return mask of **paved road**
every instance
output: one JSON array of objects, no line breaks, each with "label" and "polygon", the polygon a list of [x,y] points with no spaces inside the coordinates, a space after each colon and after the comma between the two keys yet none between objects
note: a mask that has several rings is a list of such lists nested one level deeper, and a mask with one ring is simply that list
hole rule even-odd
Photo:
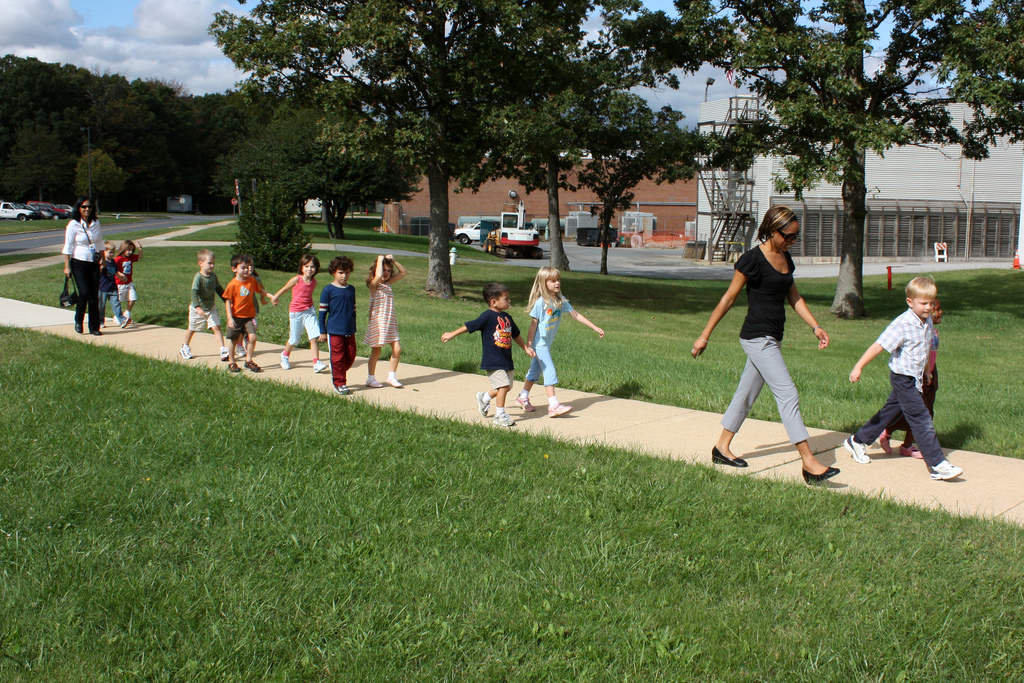
[{"label": "paved road", "polygon": [[[61,227],[8,235],[0,235],[0,254],[32,249],[36,250],[52,248],[59,251],[63,245],[66,222],[48,221]],[[140,219],[139,222],[102,228],[104,237],[127,232],[156,229],[170,229],[180,225],[200,221],[204,222],[223,219],[231,220],[231,216],[205,216],[199,217],[191,215],[156,219]]]}]

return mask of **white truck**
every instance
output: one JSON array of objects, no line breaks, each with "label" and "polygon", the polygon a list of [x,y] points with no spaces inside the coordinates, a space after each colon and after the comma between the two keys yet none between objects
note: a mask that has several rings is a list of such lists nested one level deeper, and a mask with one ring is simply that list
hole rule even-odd
[{"label": "white truck", "polygon": [[11,220],[34,220],[41,219],[43,215],[26,205],[13,202],[0,202],[0,219]]}]

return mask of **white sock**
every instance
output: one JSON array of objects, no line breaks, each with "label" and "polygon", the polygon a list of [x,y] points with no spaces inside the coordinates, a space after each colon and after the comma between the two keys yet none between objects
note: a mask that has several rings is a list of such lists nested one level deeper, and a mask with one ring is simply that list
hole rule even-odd
[{"label": "white sock", "polygon": [[506,411],[504,407],[497,407],[496,410],[496,416],[498,416],[506,414]]},{"label": "white sock", "polygon": [[388,380],[397,381],[396,374],[395,372],[389,372],[388,375]]},{"label": "white sock", "polygon": [[520,398],[525,399],[523,400],[528,399],[529,395],[528,391],[524,389],[520,393]]},{"label": "white sock", "polygon": [[367,379],[367,383],[376,381],[376,377],[372,374],[368,374]]},{"label": "white sock", "polygon": [[548,398],[549,407],[553,407],[559,404],[559,402],[556,396],[552,396]]}]

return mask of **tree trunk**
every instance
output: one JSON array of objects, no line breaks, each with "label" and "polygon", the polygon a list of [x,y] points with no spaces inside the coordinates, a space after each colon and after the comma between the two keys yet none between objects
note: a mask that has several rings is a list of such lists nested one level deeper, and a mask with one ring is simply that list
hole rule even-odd
[{"label": "tree trunk", "polygon": [[332,199],[323,199],[323,213],[329,239],[335,239],[334,226],[334,208],[336,204],[336,200]]},{"label": "tree trunk", "polygon": [[604,275],[608,275],[607,262],[608,251],[609,245],[610,225],[612,217],[614,213],[614,207],[606,203],[602,208],[599,223],[599,239],[602,251],[601,257],[600,274]]},{"label": "tree trunk", "polygon": [[444,299],[450,299],[454,294],[449,260],[448,195],[448,174],[437,161],[429,161],[426,170],[430,203],[430,224],[428,274],[425,288],[427,292]]},{"label": "tree trunk", "polygon": [[863,150],[851,149],[848,154],[842,189],[844,209],[843,243],[841,261],[835,296],[831,309],[832,313],[841,318],[856,318],[865,316],[863,289],[863,261],[864,225],[866,213],[865,156]]},{"label": "tree trunk", "polygon": [[559,208],[558,155],[553,155],[548,159],[547,170],[548,225],[550,252],[550,266],[563,271],[569,271],[569,261],[564,251],[559,218]]},{"label": "tree trunk", "polygon": [[304,225],[306,221],[305,204],[305,200],[297,200],[297,205],[299,220],[300,225]]},{"label": "tree trunk", "polygon": [[350,203],[347,199],[339,200],[338,217],[337,215],[336,239],[346,239],[344,228],[344,221],[349,209]]}]

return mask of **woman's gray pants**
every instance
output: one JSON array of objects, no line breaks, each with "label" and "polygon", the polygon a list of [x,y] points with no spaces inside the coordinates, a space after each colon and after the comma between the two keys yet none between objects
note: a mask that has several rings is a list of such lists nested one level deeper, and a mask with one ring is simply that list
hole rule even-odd
[{"label": "woman's gray pants", "polygon": [[740,339],[740,343],[747,355],[748,359],[733,398],[721,422],[724,429],[736,433],[742,425],[763,387],[767,383],[775,397],[780,415],[791,443],[795,444],[810,439],[801,417],[797,391],[781,353],[780,343],[772,337],[762,337],[750,340]]}]

